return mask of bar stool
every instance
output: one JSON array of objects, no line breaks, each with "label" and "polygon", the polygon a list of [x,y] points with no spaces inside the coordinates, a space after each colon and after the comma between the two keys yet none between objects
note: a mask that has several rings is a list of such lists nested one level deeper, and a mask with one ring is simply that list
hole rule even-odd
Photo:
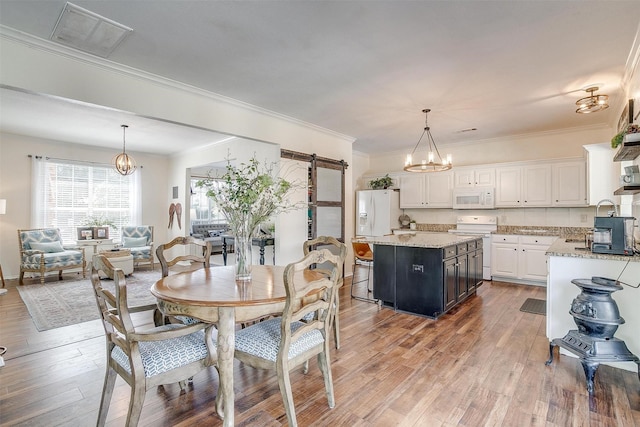
[{"label": "bar stool", "polygon": [[[353,278],[356,276],[356,266],[358,266],[358,262],[366,265],[368,270],[366,279],[367,285],[367,294],[372,293],[372,289],[369,287],[371,271],[373,264],[373,253],[369,243],[362,241],[352,241],[352,245],[354,256]],[[357,299],[370,302],[376,302],[376,300],[372,298],[367,298],[355,296],[353,292],[354,285],[365,281],[365,279],[356,282],[352,281],[351,292],[351,297]]]}]

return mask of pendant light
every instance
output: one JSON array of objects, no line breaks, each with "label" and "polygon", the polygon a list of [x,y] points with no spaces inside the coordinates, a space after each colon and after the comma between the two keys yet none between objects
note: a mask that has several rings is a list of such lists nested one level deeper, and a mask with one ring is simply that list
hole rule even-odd
[{"label": "pendant light", "polygon": [[582,114],[586,114],[603,110],[609,108],[608,101],[608,95],[594,95],[594,92],[600,89],[596,86],[592,86],[585,89],[585,91],[589,93],[589,96],[580,99],[575,103],[580,107],[576,109],[576,113]]},{"label": "pendant light", "polygon": [[114,164],[116,171],[122,175],[129,175],[133,173],[136,169],[136,165],[135,160],[131,156],[126,153],[126,148],[125,133],[128,126],[124,124],[120,126],[123,128],[123,152],[116,156],[114,160]]},{"label": "pendant light", "polygon": [[[422,173],[431,172],[439,172],[448,170],[452,168],[452,159],[449,153],[444,160],[440,155],[439,151],[431,134],[428,124],[428,113],[432,110],[428,109],[423,109],[422,112],[425,113],[425,126],[423,132],[411,154],[407,155],[405,163],[404,170],[410,172],[418,172]],[[414,163],[412,158],[426,133],[427,137],[428,149],[428,158],[415,163]]]}]

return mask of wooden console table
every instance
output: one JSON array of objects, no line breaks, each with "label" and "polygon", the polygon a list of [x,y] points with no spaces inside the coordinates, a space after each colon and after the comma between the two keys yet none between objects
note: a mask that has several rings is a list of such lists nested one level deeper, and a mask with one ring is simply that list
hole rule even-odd
[{"label": "wooden console table", "polygon": [[[275,237],[264,236],[260,237],[256,237],[252,239],[252,246],[259,246],[260,250],[260,256],[259,261],[260,265],[265,265],[265,260],[264,255],[266,246],[273,246],[275,245]],[[231,243],[235,239],[233,235],[222,235],[222,250],[223,260],[225,267],[227,264],[227,240]],[[275,247],[274,247],[273,256],[273,265],[275,265]]]}]

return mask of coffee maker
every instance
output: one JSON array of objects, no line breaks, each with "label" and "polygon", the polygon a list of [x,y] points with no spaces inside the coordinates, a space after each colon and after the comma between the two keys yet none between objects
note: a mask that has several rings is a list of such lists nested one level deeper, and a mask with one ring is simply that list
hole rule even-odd
[{"label": "coffee maker", "polygon": [[[618,212],[614,203],[608,200],[603,200],[598,203],[594,220],[593,242],[591,248],[593,253],[624,255],[630,256],[634,255],[634,233],[635,217],[623,217],[617,216]],[[614,207],[614,212],[609,212],[609,216],[604,217],[598,216],[598,212],[600,205],[604,202],[610,202]]]},{"label": "coffee maker", "polygon": [[595,217],[592,248],[592,252],[597,253],[607,254],[626,255],[630,256],[634,254],[634,240],[633,233],[635,217]]}]

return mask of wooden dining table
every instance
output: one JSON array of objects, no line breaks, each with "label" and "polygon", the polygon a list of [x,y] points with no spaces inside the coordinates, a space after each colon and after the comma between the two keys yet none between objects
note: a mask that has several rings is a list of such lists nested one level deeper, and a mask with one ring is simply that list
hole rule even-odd
[{"label": "wooden dining table", "polygon": [[[193,317],[212,325],[206,330],[207,341],[210,357],[216,358],[220,377],[219,393],[216,399],[216,411],[224,419],[224,426],[234,426],[234,395],[233,374],[236,324],[246,322],[273,314],[278,315],[283,313],[286,299],[283,275],[285,267],[269,265],[252,265],[252,281],[235,281],[235,266],[218,266],[170,275],[156,282],[151,288],[151,292],[157,299],[159,309],[166,315],[181,315]],[[293,281],[314,281],[323,277],[321,273],[313,270],[305,270],[296,274]],[[216,343],[211,339],[212,328],[216,324],[218,333]]]}]

